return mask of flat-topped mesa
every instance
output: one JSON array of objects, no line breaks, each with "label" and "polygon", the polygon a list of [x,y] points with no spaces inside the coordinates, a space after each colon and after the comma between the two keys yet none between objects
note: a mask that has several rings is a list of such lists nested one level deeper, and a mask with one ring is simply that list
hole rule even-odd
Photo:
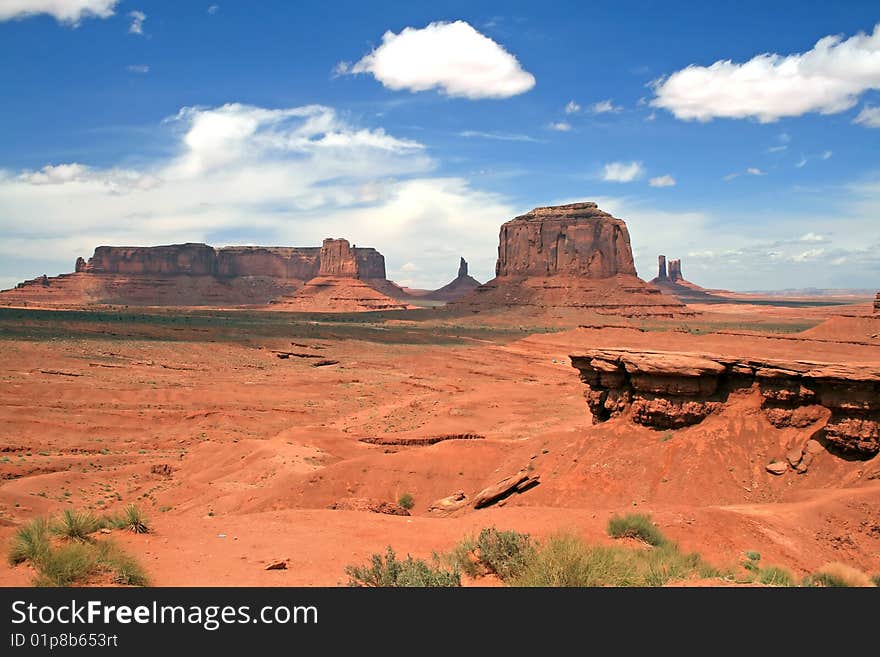
[{"label": "flat-topped mesa", "polygon": [[320,268],[317,276],[347,277],[363,279],[368,278],[385,279],[386,275],[384,256],[373,248],[353,248],[346,239],[336,239],[326,238],[323,242],[320,252]]},{"label": "flat-topped mesa", "polygon": [[76,272],[142,275],[214,275],[217,269],[216,252],[211,246],[199,243],[188,243],[184,244],[147,247],[128,247],[100,246],[95,249],[94,254],[84,265],[81,258],[77,259]]},{"label": "flat-topped mesa", "polygon": [[589,386],[585,395],[594,419],[601,422],[626,414],[635,423],[659,429],[679,428],[696,424],[725,407],[732,392],[760,395],[760,408],[768,421],[777,428],[809,429],[837,448],[864,456],[875,456],[880,450],[880,364],[851,365],[797,360],[747,359],[702,354],[614,349],[591,349],[571,356],[572,366],[579,370],[581,381]]},{"label": "flat-topped mesa", "polygon": [[608,278],[619,274],[636,276],[629,235],[625,222],[598,208],[597,203],[583,202],[566,205],[536,208],[503,224],[500,232],[499,255],[496,267],[496,276],[541,276],[570,275],[594,278]]}]

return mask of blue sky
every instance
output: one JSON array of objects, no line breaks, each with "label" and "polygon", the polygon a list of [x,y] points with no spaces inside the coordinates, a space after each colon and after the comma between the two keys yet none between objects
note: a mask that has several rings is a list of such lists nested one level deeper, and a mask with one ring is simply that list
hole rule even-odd
[{"label": "blue sky", "polygon": [[626,2],[555,3],[295,2],[96,0],[4,0],[0,2],[0,270],[0,288],[41,273],[64,273],[99,244],[157,244],[181,242],[310,245],[335,235],[384,252],[391,278],[412,286],[437,287],[453,276],[461,253],[481,281],[492,277],[499,224],[538,205],[591,199],[628,222],[640,276],[652,278],[658,252],[682,259],[685,276],[702,285],[742,290],[799,287],[880,287],[880,29],[877,2],[748,2],[726,3]]}]

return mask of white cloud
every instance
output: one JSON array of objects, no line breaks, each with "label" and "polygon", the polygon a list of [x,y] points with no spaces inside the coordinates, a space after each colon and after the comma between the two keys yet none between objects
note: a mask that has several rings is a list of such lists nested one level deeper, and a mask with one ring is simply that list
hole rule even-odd
[{"label": "white cloud", "polygon": [[589,108],[590,112],[594,114],[615,113],[622,111],[622,107],[614,105],[612,99],[606,99],[592,104]]},{"label": "white cloud", "polygon": [[766,174],[759,168],[754,167],[750,167],[746,169],[746,173],[750,175],[757,176],[761,176]]},{"label": "white cloud", "polygon": [[630,182],[638,178],[643,174],[644,170],[641,162],[632,161],[634,162],[613,162],[605,165],[602,180],[612,182]]},{"label": "white cloud", "polygon": [[573,100],[572,100],[567,103],[564,109],[566,114],[572,114],[577,113],[581,111],[581,106]]},{"label": "white cloud", "polygon": [[866,105],[861,110],[854,120],[854,123],[866,126],[872,128],[880,128],[880,107],[875,107]]},{"label": "white cloud", "polygon": [[810,112],[829,114],[845,111],[856,104],[860,95],[868,90],[880,88],[880,22],[871,34],[860,33],[847,39],[840,35],[827,36],[821,39],[807,52],[784,56],[773,53],[760,54],[742,64],[722,59],[707,67],[691,65],[653,83],[656,96],[651,102],[653,106],[667,109],[680,119],[706,121],[716,118],[754,118],[764,123],[790,116],[798,116]]},{"label": "white cloud", "polygon": [[816,249],[812,249],[790,256],[789,260],[793,262],[805,262],[821,258],[825,254],[825,250],[821,248]]},{"label": "white cloud", "polygon": [[493,140],[508,141],[531,142],[537,143],[542,141],[533,137],[527,135],[515,133],[489,132],[470,130],[467,130],[457,133],[458,136],[466,138],[480,138]]},{"label": "white cloud", "polygon": [[783,145],[774,146],[767,149],[767,151],[771,153],[780,152],[787,150],[788,146],[783,144]]},{"label": "white cloud", "polygon": [[560,121],[558,122],[553,122],[549,123],[547,127],[552,130],[563,132],[569,132],[572,128],[571,124],[565,121]]},{"label": "white cloud", "polygon": [[398,34],[389,31],[384,34],[381,45],[351,66],[344,63],[337,65],[338,73],[360,74],[368,72],[386,87],[395,90],[407,89],[413,92],[437,89],[449,96],[473,99],[510,97],[529,91],[535,84],[535,77],[523,69],[517,59],[496,42],[477,31],[467,21],[434,22],[422,29],[407,27]]},{"label": "white cloud", "polygon": [[823,242],[827,241],[823,235],[812,232],[808,232],[801,237],[798,241],[805,242]]},{"label": "white cloud", "polygon": [[795,163],[795,167],[798,168],[802,168],[807,164],[808,160],[806,156],[802,155],[801,155],[800,159]]},{"label": "white cloud", "polygon": [[833,152],[830,150],[826,150],[820,155],[821,159],[826,160],[830,159],[833,155]]},{"label": "white cloud", "polygon": [[131,65],[127,66],[127,70],[132,73],[145,74],[150,71],[150,66],[145,64],[138,64],[136,65]]},{"label": "white cloud", "polygon": [[674,177],[668,174],[662,176],[651,178],[649,181],[649,185],[653,187],[668,187],[676,185],[676,181]]},{"label": "white cloud", "polygon": [[18,281],[44,272],[32,270],[31,260],[58,262],[56,273],[71,271],[76,256],[88,256],[97,244],[162,244],[187,242],[316,245],[326,236],[343,236],[360,245],[376,247],[386,255],[389,272],[418,256],[419,271],[409,276],[413,285],[431,288],[444,284],[453,277],[461,254],[471,262],[474,275],[487,280],[492,275],[499,224],[517,213],[501,196],[475,189],[465,178],[432,176],[435,164],[420,143],[392,135],[379,128],[354,125],[331,108],[317,105],[272,109],[230,103],[216,108],[185,108],[158,128],[179,135],[174,154],[140,168],[103,168],[76,162],[51,164],[35,171],[0,171],[0,276],[16,275]]},{"label": "white cloud", "polygon": [[3,0],[0,4],[0,22],[8,20],[21,19],[41,14],[47,14],[55,18],[59,22],[76,27],[85,18],[108,18],[114,14],[114,9],[120,0]]},{"label": "white cloud", "polygon": [[143,24],[147,18],[146,14],[138,10],[130,11],[128,15],[131,20],[128,32],[137,35],[143,35]]},{"label": "white cloud", "polygon": [[212,15],[216,14],[219,10],[219,5],[215,4],[211,4],[207,9],[207,13],[211,15]]}]

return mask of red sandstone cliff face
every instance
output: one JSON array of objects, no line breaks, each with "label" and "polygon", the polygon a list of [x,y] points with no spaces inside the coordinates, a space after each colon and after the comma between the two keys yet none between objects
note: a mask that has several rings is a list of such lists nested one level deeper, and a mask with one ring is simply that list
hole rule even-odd
[{"label": "red sandstone cliff face", "polygon": [[880,368],[804,361],[751,360],[670,352],[638,352],[615,349],[596,349],[571,356],[572,366],[579,370],[581,379],[588,387],[586,398],[594,418],[600,422],[627,413],[636,423],[661,429],[677,428],[696,424],[725,405],[733,391],[758,393],[761,399],[761,408],[769,422],[776,427],[815,428],[819,438],[840,449],[871,457],[880,451]]},{"label": "red sandstone cliff face", "polygon": [[[366,279],[368,285],[382,293],[370,303],[395,305],[386,295],[396,287],[386,279],[384,257],[373,248],[354,248],[345,240],[327,239],[322,247],[293,248],[289,247],[236,246],[217,249],[207,245],[194,243],[151,247],[126,247],[98,246],[89,261],[77,257],[74,273],[51,278],[44,276],[19,284],[16,289],[3,292],[3,300],[12,303],[170,305],[200,306],[205,305],[262,305],[294,295],[306,282],[317,278]],[[362,291],[361,296],[370,297],[370,292]],[[355,305],[346,301],[345,307]]]},{"label": "red sandstone cliff face", "polygon": [[324,239],[320,252],[320,266],[318,275],[324,277],[330,276],[365,279],[370,278],[376,278],[385,279],[386,275],[385,270],[384,257],[373,248],[352,248],[346,239],[331,239]]},{"label": "red sandstone cliff face", "polygon": [[212,275],[216,273],[216,254],[213,248],[204,244],[188,243],[187,244],[150,247],[122,247],[100,246],[96,248],[93,256],[84,266],[78,258],[76,271],[80,272],[149,275]]},{"label": "red sandstone cliff face", "polygon": [[628,231],[624,222],[599,209],[595,203],[585,202],[561,206],[537,208],[502,225],[499,243],[499,256],[496,268],[496,276],[524,275],[531,276],[573,275],[595,278],[608,278],[619,274],[636,276]]},{"label": "red sandstone cliff face", "polygon": [[537,208],[502,225],[500,232],[496,278],[451,304],[477,312],[481,309],[526,306],[542,308],[564,307],[589,309],[598,313],[629,316],[672,316],[692,313],[679,301],[661,294],[659,290],[637,277],[626,223],[599,209],[595,203],[584,202],[561,206]]}]

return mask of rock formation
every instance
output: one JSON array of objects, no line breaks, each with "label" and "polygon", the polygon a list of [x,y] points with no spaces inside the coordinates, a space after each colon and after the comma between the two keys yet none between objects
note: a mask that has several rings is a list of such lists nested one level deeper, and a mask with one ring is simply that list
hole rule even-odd
[{"label": "rock formation", "polygon": [[[198,243],[149,247],[98,246],[90,259],[76,258],[75,273],[50,278],[45,276],[19,284],[16,289],[3,292],[0,299],[9,303],[167,305],[207,306],[276,304],[279,308],[286,306],[292,296],[314,281],[309,298],[334,286],[339,293],[322,294],[321,309],[346,311],[407,307],[388,296],[401,289],[386,279],[384,256],[373,248],[355,248],[343,239],[326,239],[321,247],[294,248],[290,247],[235,246],[217,249]],[[293,303],[298,309],[310,310],[308,299]]]},{"label": "rock formation", "polygon": [[600,313],[631,315],[671,315],[686,310],[682,304],[666,297],[637,277],[632,254],[629,235],[625,222],[599,209],[595,203],[585,202],[560,206],[536,208],[503,224],[500,231],[496,278],[478,288],[454,305],[478,311],[483,308],[524,306],[588,308]]},{"label": "rock formation", "polygon": [[873,457],[880,449],[880,367],[847,365],[796,360],[787,361],[770,359],[752,360],[676,352],[628,351],[620,349],[595,349],[571,356],[572,366],[579,370],[581,381],[587,385],[586,399],[595,420],[602,421],[627,413],[636,423],[661,429],[678,428],[698,423],[723,406],[732,392],[755,392],[761,396],[761,407],[768,421],[778,428],[793,426],[798,428],[815,427],[826,441],[842,450]]},{"label": "rock formation", "polygon": [[729,303],[730,299],[719,296],[718,291],[707,290],[685,279],[682,274],[680,259],[671,259],[667,260],[665,255],[658,255],[658,275],[649,282],[663,293],[673,297],[684,303]]},{"label": "rock formation", "polygon": [[587,202],[561,206],[536,208],[503,224],[501,228],[496,276],[542,276],[568,275],[595,278],[607,278],[617,275],[636,276],[628,231],[624,222],[599,209],[596,204]]},{"label": "rock formation", "polygon": [[875,297],[873,304],[873,310],[875,314],[876,314],[880,313],[880,292],[878,292]]},{"label": "rock formation", "polygon": [[447,284],[433,291],[413,290],[406,290],[414,298],[437,301],[450,302],[461,298],[468,294],[480,286],[479,282],[468,274],[468,262],[461,256],[458,271],[456,278]]}]

